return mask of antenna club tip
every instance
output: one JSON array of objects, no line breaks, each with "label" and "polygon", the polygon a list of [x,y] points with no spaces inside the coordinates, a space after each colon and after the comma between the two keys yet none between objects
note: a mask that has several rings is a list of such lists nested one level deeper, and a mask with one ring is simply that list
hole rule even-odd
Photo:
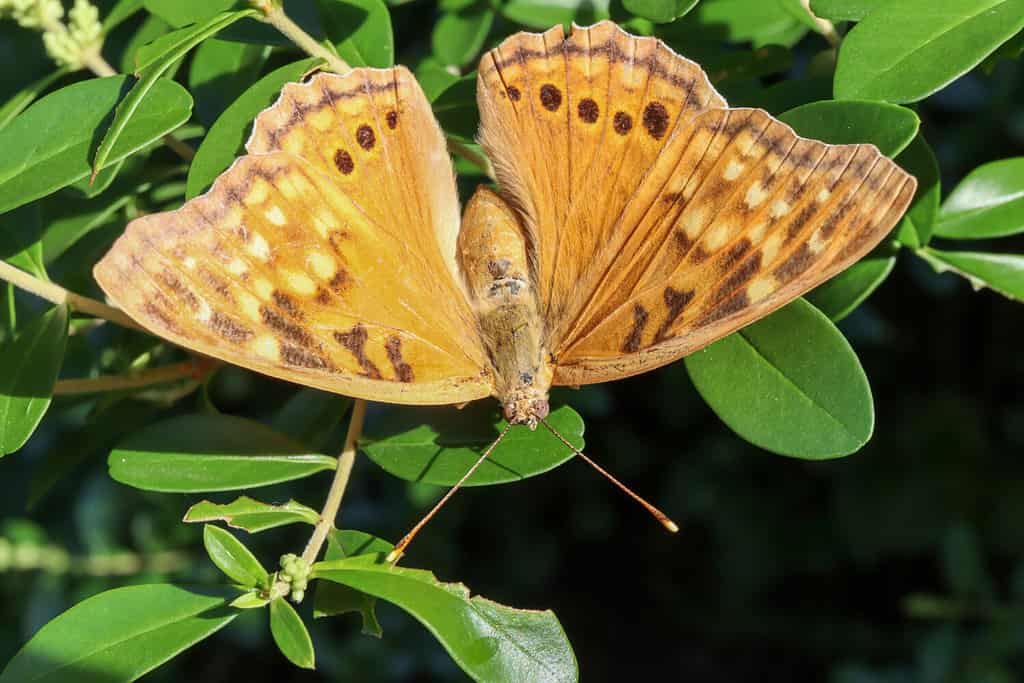
[{"label": "antenna club tip", "polygon": [[386,562],[392,564],[396,563],[402,556],[404,554],[402,549],[396,548],[389,552],[385,559]]},{"label": "antenna club tip", "polygon": [[679,529],[678,525],[672,521],[667,519],[662,522],[664,527],[670,532],[677,533]]}]

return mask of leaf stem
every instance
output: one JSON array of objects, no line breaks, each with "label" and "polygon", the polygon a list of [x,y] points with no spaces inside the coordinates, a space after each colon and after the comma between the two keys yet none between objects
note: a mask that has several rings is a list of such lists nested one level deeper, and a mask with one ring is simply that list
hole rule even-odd
[{"label": "leaf stem", "polygon": [[0,259],[0,278],[25,291],[58,305],[70,305],[74,310],[107,320],[128,328],[147,331],[121,311],[98,301],[69,291],[54,283],[42,280],[7,263]]},{"label": "leaf stem", "polygon": [[810,0],[799,0],[805,11],[811,16],[818,28],[818,32],[828,41],[833,48],[838,48],[841,43],[841,38],[836,30],[834,25],[831,21],[820,18],[815,15],[810,6]]},{"label": "leaf stem", "polygon": [[331,71],[342,74],[351,70],[350,65],[333,52],[317,41],[287,16],[280,0],[251,0],[251,4],[264,14],[264,21],[271,24],[280,32],[297,46],[311,56],[323,59]]},{"label": "leaf stem", "polygon": [[485,155],[481,154],[464,144],[451,137],[447,137],[447,143],[449,151],[454,154],[461,157],[480,168],[491,181],[496,180],[494,169],[490,161]]},{"label": "leaf stem", "polygon": [[352,412],[344,447],[338,461],[338,465],[319,520],[309,541],[302,554],[302,559],[308,566],[316,560],[329,532],[333,527],[351,472],[357,452],[357,443],[362,431],[367,402],[361,399],[356,399],[353,404]]},{"label": "leaf stem", "polygon": [[201,370],[195,361],[191,360],[162,367],[148,369],[125,375],[107,375],[89,378],[57,380],[52,394],[59,395],[81,394],[141,388],[187,378],[194,378]]}]

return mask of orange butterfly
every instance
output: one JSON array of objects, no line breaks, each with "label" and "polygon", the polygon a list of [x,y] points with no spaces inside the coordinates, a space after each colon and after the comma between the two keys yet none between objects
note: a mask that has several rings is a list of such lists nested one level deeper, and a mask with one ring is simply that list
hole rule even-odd
[{"label": "orange butterfly", "polygon": [[889,232],[915,195],[916,181],[870,145],[830,145],[803,138],[762,110],[729,108],[700,67],[653,38],[631,36],[607,20],[590,27],[513,35],[483,57],[478,71],[479,140],[496,169],[499,192],[480,186],[460,219],[453,171],[442,132],[421,89],[406,68],[354,70],[344,75],[320,73],[307,83],[286,85],[278,101],[256,119],[246,152],[206,193],[175,211],[135,219],[94,271],[108,296],[147,329],[189,349],[286,380],[364,399],[407,404],[452,404],[495,396],[510,423],[536,426],[548,413],[548,388],[616,380],[668,364],[767,314],[840,272],[868,252]]}]

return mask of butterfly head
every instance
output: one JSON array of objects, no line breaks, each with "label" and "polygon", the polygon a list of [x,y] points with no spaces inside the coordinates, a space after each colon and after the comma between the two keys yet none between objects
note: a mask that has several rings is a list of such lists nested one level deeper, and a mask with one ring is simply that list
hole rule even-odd
[{"label": "butterfly head", "polygon": [[549,415],[549,404],[547,392],[533,386],[521,386],[502,399],[502,403],[505,417],[510,424],[519,424],[526,425],[533,431],[539,422]]}]

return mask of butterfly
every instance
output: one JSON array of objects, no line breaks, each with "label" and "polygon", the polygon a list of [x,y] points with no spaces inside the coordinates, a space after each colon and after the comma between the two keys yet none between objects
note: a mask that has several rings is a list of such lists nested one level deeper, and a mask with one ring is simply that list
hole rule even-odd
[{"label": "butterfly", "polygon": [[136,218],[95,268],[95,277],[109,298],[147,329],[183,347],[278,378],[367,400],[406,404],[458,404],[494,396],[509,423],[534,427],[547,416],[549,388],[617,380],[666,365],[777,309],[856,262],[883,239],[910,204],[917,182],[870,144],[832,145],[804,138],[761,109],[730,108],[700,67],[654,38],[633,36],[607,20],[591,26],[512,35],[482,57],[478,70],[479,142],[496,169],[497,189],[479,186],[461,217],[453,169],[442,132],[418,83],[406,68],[357,68],[343,75],[325,73],[285,86],[277,102],[257,117],[243,155],[206,192],[177,210]]}]

